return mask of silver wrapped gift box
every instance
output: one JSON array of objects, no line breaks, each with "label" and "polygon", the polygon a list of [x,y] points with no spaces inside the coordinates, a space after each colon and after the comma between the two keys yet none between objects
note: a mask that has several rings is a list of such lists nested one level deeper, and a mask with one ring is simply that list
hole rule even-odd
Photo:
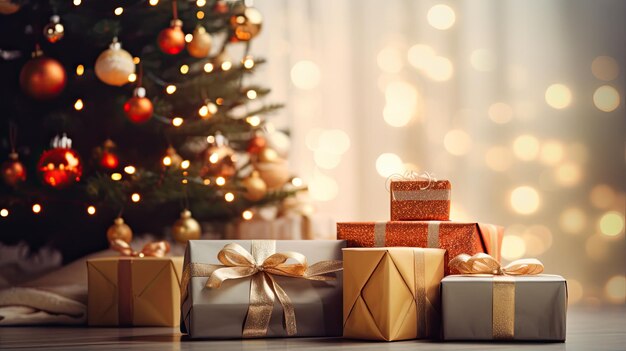
[{"label": "silver wrapped gift box", "polygon": [[[341,266],[342,248],[346,247],[345,241],[267,240],[193,240],[188,242],[184,262],[187,278],[183,278],[183,292],[181,312],[181,331],[193,338],[213,338],[217,339],[250,337],[243,332],[250,306],[252,277],[224,280],[219,287],[207,287],[208,274],[189,273],[191,266],[216,266],[224,264],[218,260],[218,255],[228,244],[236,244],[254,255],[253,244],[272,244],[276,253],[284,253],[295,252],[303,255],[310,267],[318,262],[334,260]],[[334,280],[321,281],[289,276],[272,275],[264,278],[272,284],[272,279],[282,288],[293,306],[297,331],[293,336],[303,337],[320,336],[342,336],[342,271],[326,274],[336,276]],[[271,314],[268,325],[262,335],[255,335],[251,337],[281,337],[289,336],[285,324],[284,310],[278,298],[269,309]],[[265,270],[254,274],[265,274],[269,270]],[[286,264],[291,263],[291,258]]]},{"label": "silver wrapped gift box", "polygon": [[555,275],[503,276],[481,275],[451,275],[441,281],[443,326],[443,340],[503,340],[548,341],[565,341],[566,330],[567,290],[565,278]]}]

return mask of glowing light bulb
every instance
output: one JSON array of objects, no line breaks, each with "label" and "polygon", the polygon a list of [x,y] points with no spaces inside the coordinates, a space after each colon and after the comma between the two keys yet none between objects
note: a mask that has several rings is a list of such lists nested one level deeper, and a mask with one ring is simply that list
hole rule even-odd
[{"label": "glowing light bulb", "polygon": [[175,93],[177,89],[175,85],[168,85],[166,88],[166,93],[171,95],[171,94]]},{"label": "glowing light bulb", "polygon": [[94,215],[96,213],[96,209],[95,206],[91,205],[87,207],[87,213],[90,215]]},{"label": "glowing light bulb", "polygon": [[129,165],[125,167],[124,166],[124,170],[127,174],[131,175],[135,173],[136,172],[136,168],[134,167],[135,166]]},{"label": "glowing light bulb", "polygon": [[42,208],[40,204],[36,203],[34,205],[33,203],[32,209],[33,213],[38,214],[41,212]]},{"label": "glowing light bulb", "polygon": [[184,169],[188,169],[190,166],[190,161],[188,160],[183,160],[181,163],[181,168]]},{"label": "glowing light bulb", "polygon": [[297,177],[293,178],[291,182],[293,186],[299,187],[303,185],[303,182],[301,178],[300,178]]},{"label": "glowing light bulb", "polygon": [[198,11],[196,14],[197,19],[199,19],[199,20],[204,18],[205,17],[205,13],[202,11]]},{"label": "glowing light bulb", "polygon": [[165,156],[162,161],[163,165],[166,166],[170,166],[172,164],[172,160],[170,156]]},{"label": "glowing light bulb", "polygon": [[128,80],[130,82],[135,82],[137,79],[137,75],[135,73],[131,73],[130,75],[129,73]]},{"label": "glowing light bulb", "polygon": [[82,1],[80,0],[73,0],[73,4],[76,6],[77,6],[81,5]]},{"label": "glowing light bulb", "polygon": [[81,64],[79,64],[76,68],[76,73],[78,76],[82,76],[84,73],[84,66]]},{"label": "glowing light bulb", "polygon": [[199,111],[198,109],[198,114],[202,117],[206,117],[208,114],[209,113],[208,108],[205,104],[204,106],[200,107]]},{"label": "glowing light bulb", "polygon": [[0,210],[0,216],[3,217],[8,217],[9,213],[8,209],[4,208]]},{"label": "glowing light bulb", "polygon": [[202,7],[206,5],[206,0],[197,0],[196,3],[196,4],[198,7]]},{"label": "glowing light bulb", "polygon": [[225,178],[220,176],[216,178],[216,183],[218,186],[222,186],[225,185],[226,181]]},{"label": "glowing light bulb", "polygon": [[82,99],[77,99],[74,105],[75,110],[79,111],[83,109],[84,105]]},{"label": "glowing light bulb", "polygon": [[229,192],[227,193],[226,193],[224,197],[227,202],[231,202],[234,201],[235,197],[233,193]]},{"label": "glowing light bulb", "polygon": [[159,2],[159,0],[149,0],[149,4],[152,6],[156,6]]},{"label": "glowing light bulb", "polygon": [[243,60],[243,66],[247,69],[249,69],[253,68],[255,64],[254,59],[250,56],[246,56]]},{"label": "glowing light bulb", "polygon": [[141,61],[142,60],[138,57],[134,57],[133,59],[133,63],[135,64],[139,64]]},{"label": "glowing light bulb", "polygon": [[253,218],[253,212],[249,210],[244,210],[242,214],[242,218],[245,220],[249,220]]},{"label": "glowing light bulb", "polygon": [[257,96],[257,92],[254,90],[248,90],[246,94],[247,97],[252,100],[253,98],[254,100]]},{"label": "glowing light bulb", "polygon": [[190,43],[193,39],[193,34],[189,33],[187,34],[186,34],[184,38],[185,40],[185,42]]},{"label": "glowing light bulb", "polygon": [[261,121],[260,117],[256,116],[251,116],[246,118],[246,122],[252,126],[254,126],[255,127],[260,125]]},{"label": "glowing light bulb", "polygon": [[211,182],[210,179],[206,178],[208,179],[204,179],[203,182],[204,185],[210,185]]},{"label": "glowing light bulb", "polygon": [[122,14],[123,13],[123,9],[122,7],[118,7],[114,10],[114,14],[118,16]]},{"label": "glowing light bulb", "polygon": [[133,193],[131,196],[131,200],[136,203],[140,201],[141,199],[141,197],[139,193]]},{"label": "glowing light bulb", "polygon": [[182,125],[184,121],[183,118],[180,117],[176,117],[172,119],[172,124],[173,126],[178,127]]},{"label": "glowing light bulb", "polygon": [[189,71],[189,66],[185,64],[181,66],[180,69],[181,74],[187,74]]},{"label": "glowing light bulb", "polygon": [[227,71],[231,69],[232,67],[232,63],[229,61],[225,61],[221,63],[221,68],[223,71]]},{"label": "glowing light bulb", "polygon": [[112,173],[111,175],[111,179],[115,181],[118,181],[122,179],[122,174],[120,173]]}]

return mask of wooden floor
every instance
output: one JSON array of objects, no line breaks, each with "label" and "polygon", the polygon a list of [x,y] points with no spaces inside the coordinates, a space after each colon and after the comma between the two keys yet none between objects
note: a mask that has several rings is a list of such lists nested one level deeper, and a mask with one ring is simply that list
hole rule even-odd
[{"label": "wooden floor", "polygon": [[377,342],[361,342],[330,338],[272,339],[220,341],[189,341],[175,329],[165,328],[118,328],[54,327],[8,327],[0,328],[0,349],[33,350],[37,349],[52,350],[224,350],[289,350],[296,349],[300,351],[327,350],[339,349],[344,350],[494,350],[498,349],[509,350],[592,350],[596,351],[609,350],[626,350],[626,308],[622,306],[611,310],[607,309],[602,310],[576,309],[571,310],[568,316],[568,333],[566,343],[449,343],[418,341],[408,341],[387,343]]}]

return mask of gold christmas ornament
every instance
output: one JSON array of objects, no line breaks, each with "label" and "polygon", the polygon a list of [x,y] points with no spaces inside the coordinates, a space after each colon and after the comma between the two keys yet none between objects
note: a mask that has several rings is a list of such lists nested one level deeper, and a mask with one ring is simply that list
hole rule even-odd
[{"label": "gold christmas ornament", "polygon": [[260,176],[266,184],[268,190],[273,190],[280,189],[290,178],[290,173],[288,167],[287,161],[283,160],[280,160],[276,162],[271,162],[257,163],[255,166],[256,170],[258,171]]},{"label": "gold christmas ornament", "polygon": [[114,220],[114,224],[109,227],[107,231],[107,238],[109,242],[118,239],[122,240],[128,243],[132,241],[133,234],[131,228],[126,224],[124,222],[123,218],[119,217]]},{"label": "gold christmas ornament", "polygon": [[263,19],[261,13],[256,9],[252,7],[241,7],[230,19],[230,25],[232,33],[230,40],[234,42],[243,41],[248,41],[258,35],[261,29]]},{"label": "gold christmas ornament", "polygon": [[246,189],[246,193],[244,195],[245,198],[251,201],[258,201],[262,199],[266,195],[267,191],[267,186],[257,171],[253,171],[251,175],[242,181],[243,184]]},{"label": "gold christmas ornament", "polygon": [[282,161],[276,151],[268,147],[265,147],[259,154],[258,158],[260,163],[261,162],[266,163],[271,163],[278,162]]},{"label": "gold christmas ornament", "polygon": [[190,240],[196,240],[200,238],[201,234],[201,227],[199,223],[192,217],[192,213],[188,210],[183,210],[179,219],[175,222],[172,228],[172,233],[174,240],[180,243],[186,243]]},{"label": "gold christmas ornament", "polygon": [[190,56],[197,58],[202,58],[207,57],[211,49],[212,45],[212,39],[210,34],[206,32],[205,28],[201,26],[197,26],[193,33],[193,39],[187,45],[187,50]]},{"label": "gold christmas ornament", "polygon": [[120,43],[114,38],[108,49],[102,52],[98,57],[95,64],[95,74],[101,81],[109,85],[117,86],[121,86],[129,82],[129,75],[135,73],[135,66],[132,55],[122,48]]}]

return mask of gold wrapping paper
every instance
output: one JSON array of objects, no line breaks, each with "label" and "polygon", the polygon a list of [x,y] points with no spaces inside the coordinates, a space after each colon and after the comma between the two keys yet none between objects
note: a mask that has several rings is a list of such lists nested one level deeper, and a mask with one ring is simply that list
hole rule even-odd
[{"label": "gold wrapping paper", "polygon": [[183,257],[160,258],[154,257],[135,258],[129,257],[109,257],[103,258],[91,259],[87,261],[88,275],[88,325],[93,326],[178,326],[180,321],[180,281],[182,274]]},{"label": "gold wrapping paper", "polygon": [[406,180],[396,181],[392,180],[390,185],[391,213],[391,221],[398,221],[429,220],[449,220],[451,191],[451,185],[449,181],[445,180]]},{"label": "gold wrapping paper", "polygon": [[392,248],[355,248],[343,249],[344,269],[343,335],[347,338],[390,341],[432,337],[438,337],[440,329],[440,305],[439,284],[444,275],[444,258],[445,250],[394,247]]},{"label": "gold wrapping paper", "polygon": [[[453,257],[465,253],[471,254],[482,253],[487,253],[500,262],[500,249],[504,231],[503,227],[490,224],[478,223],[466,223],[447,221],[397,221],[395,222],[345,222],[337,224],[337,239],[348,240],[348,247],[384,247],[401,246],[431,248],[439,248],[447,250],[448,257]],[[448,269],[447,256],[445,269],[446,275],[456,272]]]}]

